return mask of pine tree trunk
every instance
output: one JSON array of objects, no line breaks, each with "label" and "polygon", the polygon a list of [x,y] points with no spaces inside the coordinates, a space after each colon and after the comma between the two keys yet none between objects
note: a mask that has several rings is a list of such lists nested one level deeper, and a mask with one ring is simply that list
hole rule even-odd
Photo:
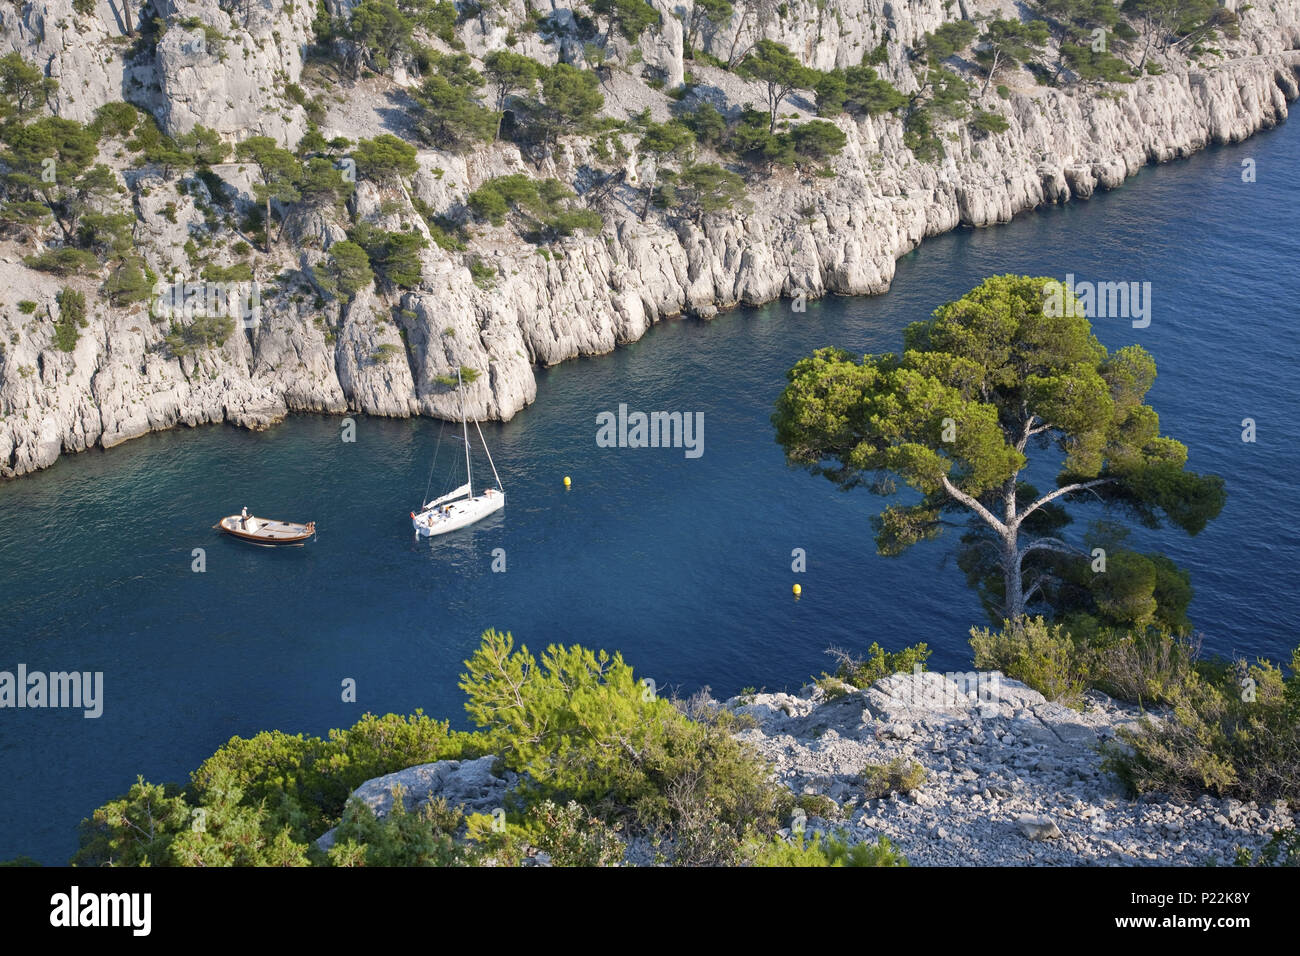
[{"label": "pine tree trunk", "polygon": [[1001,562],[1003,567],[1005,596],[1004,603],[1004,616],[1009,620],[1014,620],[1025,613],[1025,604],[1021,572],[1021,556],[1018,551],[1017,534],[1014,530],[1009,530],[1002,540],[1002,555]]},{"label": "pine tree trunk", "polygon": [[647,186],[646,198],[641,215],[641,221],[645,221],[648,215],[653,195],[654,189],[657,183],[658,163],[656,160],[655,167],[653,176]]}]

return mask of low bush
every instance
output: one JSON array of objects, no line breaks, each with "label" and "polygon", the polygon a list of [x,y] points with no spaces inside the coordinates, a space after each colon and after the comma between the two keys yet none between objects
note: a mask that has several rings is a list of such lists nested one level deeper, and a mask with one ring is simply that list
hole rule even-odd
[{"label": "low bush", "polygon": [[1154,628],[1133,632],[1093,631],[1090,641],[1075,637],[1061,624],[1048,625],[1041,617],[1004,623],[1003,630],[972,629],[970,640],[977,668],[998,670],[1042,693],[1048,699],[1076,707],[1081,704],[1084,690],[1097,689],[1117,699],[1144,705],[1173,703],[1195,672],[1200,648],[1196,640]]},{"label": "low bush", "polygon": [[888,652],[873,641],[863,659],[841,649],[831,648],[826,652],[837,660],[838,665],[834,675],[823,675],[823,680],[836,679],[858,688],[866,688],[878,681],[897,673],[912,673],[918,664],[921,670],[926,670],[926,663],[932,652],[924,642],[895,652]]},{"label": "low bush", "polygon": [[1269,661],[1202,661],[1174,693],[1171,713],[1159,719],[1144,718],[1136,729],[1120,728],[1118,743],[1107,747],[1105,763],[1134,794],[1157,792],[1188,800],[1204,792],[1245,800],[1300,800],[1300,674],[1299,647],[1292,654],[1290,677]]},{"label": "low bush", "polygon": [[1043,694],[1047,699],[1078,707],[1088,683],[1087,664],[1071,637],[1059,624],[1049,626],[1042,617],[1005,622],[1001,632],[993,632],[989,628],[971,629],[970,643],[974,651],[974,667],[983,670],[998,670],[1011,678],[1022,682]]},{"label": "low bush", "polygon": [[1090,685],[1116,699],[1145,705],[1173,703],[1194,674],[1200,655],[1200,642],[1193,639],[1154,629],[1136,634],[1132,633],[1113,638],[1102,638],[1090,648]]},{"label": "low bush", "polygon": [[840,866],[863,867],[896,867],[909,865],[906,858],[895,850],[887,837],[881,836],[876,843],[859,843],[850,845],[847,840],[833,837],[823,842],[817,833],[811,839],[785,840],[778,836],[750,849],[750,865],[762,867],[829,867]]},{"label": "low bush", "polygon": [[900,758],[894,758],[888,765],[872,764],[867,765],[860,774],[863,781],[864,791],[868,799],[880,799],[894,792],[909,793],[920,788],[926,780],[926,770],[918,763]]},{"label": "low bush", "polygon": [[70,247],[62,247],[41,252],[24,258],[24,262],[31,268],[61,276],[97,274],[101,268],[101,264],[96,256],[87,250]]},{"label": "low bush", "polygon": [[726,712],[695,708],[690,717],[638,681],[620,655],[552,645],[537,659],[523,645],[516,650],[511,635],[488,630],[459,684],[468,696],[466,710],[507,766],[527,776],[534,797],[578,801],[606,823],[624,823],[629,832],[670,836],[678,863],[728,863],[750,835],[773,833],[790,802],[789,794],[768,780],[766,765],[730,735]]},{"label": "low bush", "polygon": [[611,866],[621,861],[626,847],[618,835],[619,826],[606,824],[575,801],[563,805],[547,800],[529,809],[526,826],[530,844],[550,856],[552,864],[558,866]]},{"label": "low bush", "polygon": [[1235,865],[1240,866],[1278,866],[1295,867],[1300,866],[1300,832],[1293,827],[1276,831],[1269,840],[1260,850],[1253,852],[1246,848],[1238,848]]},{"label": "low bush", "polygon": [[54,344],[59,350],[70,353],[74,350],[79,337],[79,330],[88,326],[85,297],[81,292],[65,287],[56,296],[59,314],[54,323]]},{"label": "low bush", "polygon": [[358,800],[349,801],[335,835],[335,842],[328,852],[329,863],[335,866],[450,866],[470,862],[470,851],[455,838],[465,818],[460,809],[451,807],[442,799],[426,801],[415,811],[407,810],[401,789],[395,787],[391,811],[379,820],[367,805]]},{"label": "low bush", "polygon": [[504,225],[511,214],[515,216],[522,236],[533,241],[549,241],[581,231],[597,232],[603,227],[603,219],[597,211],[574,203],[575,195],[567,186],[555,179],[534,180],[521,173],[491,179],[468,195],[467,204],[474,216],[498,226]]}]

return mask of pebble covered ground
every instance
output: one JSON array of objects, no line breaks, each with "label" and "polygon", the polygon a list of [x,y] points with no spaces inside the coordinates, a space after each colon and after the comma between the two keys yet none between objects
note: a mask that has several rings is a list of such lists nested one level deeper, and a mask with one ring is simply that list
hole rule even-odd
[{"label": "pebble covered ground", "polygon": [[[1141,711],[1092,692],[1078,711],[1050,701],[1020,682],[987,672],[948,676],[929,672],[896,675],[830,699],[820,687],[807,687],[797,695],[778,693],[732,697],[724,706],[753,720],[754,726],[736,733],[771,763],[779,779],[797,795],[821,795],[836,805],[809,798],[806,832],[840,832],[855,842],[886,836],[915,865],[1232,865],[1239,846],[1257,850],[1275,830],[1294,825],[1286,803],[1263,805],[1203,796],[1191,803],[1159,799],[1128,799],[1115,776],[1103,770],[1099,744],[1115,737],[1118,728],[1137,724]],[[913,792],[868,800],[863,771],[869,765],[887,765],[894,759],[919,763],[925,770],[925,782]]]}]

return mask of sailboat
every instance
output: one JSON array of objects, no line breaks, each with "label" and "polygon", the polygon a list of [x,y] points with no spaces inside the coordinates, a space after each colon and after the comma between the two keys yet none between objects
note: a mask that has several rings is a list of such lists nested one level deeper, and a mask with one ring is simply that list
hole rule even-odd
[{"label": "sailboat", "polygon": [[[466,483],[424,504],[418,512],[411,512],[411,518],[417,537],[430,537],[454,531],[474,523],[504,508],[505,498],[501,483],[477,420],[475,426],[492,470],[497,487],[484,489],[480,495],[474,495],[468,431],[468,420],[465,414],[463,393],[460,400],[463,438],[465,447]],[[458,393],[462,384],[459,368],[457,372]]]}]

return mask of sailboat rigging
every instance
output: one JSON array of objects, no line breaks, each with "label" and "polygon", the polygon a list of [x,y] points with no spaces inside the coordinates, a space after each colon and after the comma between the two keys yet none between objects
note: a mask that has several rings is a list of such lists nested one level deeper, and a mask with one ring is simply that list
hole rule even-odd
[{"label": "sailboat rigging", "polygon": [[497,471],[477,420],[475,426],[496,482],[496,488],[488,487],[479,495],[474,495],[467,417],[465,413],[461,374],[458,368],[457,378],[465,452],[466,482],[444,494],[424,503],[419,512],[411,512],[411,518],[417,537],[429,537],[450,532],[474,523],[503,508],[505,497]]}]

